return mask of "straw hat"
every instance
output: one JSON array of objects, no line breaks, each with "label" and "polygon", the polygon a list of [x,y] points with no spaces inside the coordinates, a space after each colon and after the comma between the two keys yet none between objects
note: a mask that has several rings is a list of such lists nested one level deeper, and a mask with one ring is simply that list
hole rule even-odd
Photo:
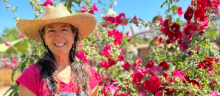
[{"label": "straw hat", "polygon": [[65,7],[63,4],[59,4],[59,5],[55,7],[48,5],[47,6],[45,11],[41,19],[42,20],[19,20],[16,25],[19,31],[29,38],[42,43],[43,42],[40,36],[39,31],[42,27],[48,24],[55,23],[59,23],[57,22],[63,23],[67,23],[71,24],[77,28],[79,29],[79,40],[81,40],[87,37],[94,29],[96,27],[97,21],[94,15],[87,13],[83,13],[72,15],[69,12]]}]

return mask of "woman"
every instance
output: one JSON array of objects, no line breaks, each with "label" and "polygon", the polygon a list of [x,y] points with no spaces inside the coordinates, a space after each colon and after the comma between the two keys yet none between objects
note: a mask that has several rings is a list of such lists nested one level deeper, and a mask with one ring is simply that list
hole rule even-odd
[{"label": "woman", "polygon": [[53,7],[49,5],[47,5],[45,12],[40,20],[22,20],[18,21],[17,26],[18,30],[31,39],[43,43],[44,47],[45,47],[45,51],[42,57],[36,64],[32,64],[22,72],[21,76],[15,81],[19,87],[19,95],[22,96],[83,96],[97,96],[98,87],[97,86],[100,80],[98,73],[83,60],[77,58],[76,54],[77,42],[87,37],[94,29],[96,25],[97,21],[93,15],[85,13],[81,14],[71,15],[65,7],[61,3],[57,7]]}]

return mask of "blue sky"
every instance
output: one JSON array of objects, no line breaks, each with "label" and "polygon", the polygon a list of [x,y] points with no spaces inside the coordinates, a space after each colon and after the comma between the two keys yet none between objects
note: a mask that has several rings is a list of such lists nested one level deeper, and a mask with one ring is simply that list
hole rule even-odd
[{"label": "blue sky", "polygon": [[[137,18],[141,18],[146,21],[151,21],[154,16],[158,15],[158,11],[163,17],[164,19],[165,15],[165,10],[167,9],[167,5],[162,8],[160,7],[161,5],[165,0],[118,0],[117,3],[117,5],[113,5],[113,9],[118,13],[125,13],[127,18],[133,18],[134,14],[135,16],[136,14]],[[16,12],[17,16],[24,19],[34,19],[34,14],[35,12],[29,4],[29,1],[31,0],[8,0],[11,7],[18,7],[17,11]],[[14,14],[10,11],[6,9],[6,5],[4,1],[2,0],[0,0],[0,10],[1,14],[0,19],[0,35],[2,35],[2,32],[5,27],[11,28],[15,26],[16,26],[16,22],[14,18]],[[191,0],[179,0],[181,1],[177,3],[177,5],[182,7],[184,12],[189,5]],[[101,17],[102,11],[102,5],[98,4],[96,0],[93,0],[94,3],[96,3],[99,10],[99,12],[95,12],[95,15],[99,22]],[[107,6],[104,8],[108,9],[109,7],[109,2],[112,0],[102,0],[102,2]],[[39,1],[43,2],[46,0],[41,0]],[[134,30],[137,30],[137,28],[134,28]],[[126,28],[124,29],[128,29],[130,28]],[[184,16],[180,17],[183,18],[183,17]]]}]

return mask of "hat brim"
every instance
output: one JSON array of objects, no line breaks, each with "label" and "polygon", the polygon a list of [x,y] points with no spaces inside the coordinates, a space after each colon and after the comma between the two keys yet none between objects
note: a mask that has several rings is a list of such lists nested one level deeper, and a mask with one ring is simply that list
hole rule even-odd
[{"label": "hat brim", "polygon": [[29,38],[42,43],[43,41],[41,37],[40,36],[39,32],[40,28],[41,28],[46,25],[54,23],[68,23],[79,29],[79,40],[81,40],[85,38],[93,31],[96,26],[97,22],[97,20],[94,15],[87,13],[82,13],[78,14],[64,17],[57,18],[46,20],[19,20],[16,25],[19,31]]}]

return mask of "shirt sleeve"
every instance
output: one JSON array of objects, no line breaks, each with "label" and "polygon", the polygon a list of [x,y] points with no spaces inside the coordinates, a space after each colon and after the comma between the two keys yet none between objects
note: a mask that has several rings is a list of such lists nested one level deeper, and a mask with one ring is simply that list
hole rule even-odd
[{"label": "shirt sleeve", "polygon": [[102,79],[95,69],[91,67],[90,68],[91,75],[90,78],[90,87],[92,91],[98,84]]},{"label": "shirt sleeve", "polygon": [[21,75],[16,81],[16,82],[19,87],[19,84],[21,84],[31,91],[35,94],[37,95],[39,87],[39,78],[40,80],[39,74],[40,76],[39,72],[38,75],[35,69],[37,69],[32,66],[34,66],[33,64],[28,67],[29,68],[24,69]]}]

